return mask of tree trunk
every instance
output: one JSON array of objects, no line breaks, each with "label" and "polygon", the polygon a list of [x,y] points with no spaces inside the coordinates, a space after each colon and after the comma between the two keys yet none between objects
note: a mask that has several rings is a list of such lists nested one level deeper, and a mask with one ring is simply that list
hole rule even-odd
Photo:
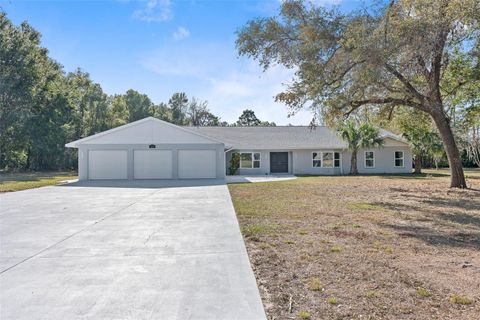
[{"label": "tree trunk", "polygon": [[351,161],[351,165],[350,174],[352,175],[356,175],[358,174],[357,161],[357,150],[352,150]]},{"label": "tree trunk", "polygon": [[443,112],[443,109],[432,114],[433,119],[438,129],[442,139],[444,145],[448,160],[451,173],[451,182],[450,187],[463,188],[467,187],[463,169],[459,151],[455,142],[452,130],[451,129],[449,121]]},{"label": "tree trunk", "polygon": [[420,154],[416,154],[414,158],[414,174],[420,174],[422,173],[421,169],[422,170],[421,156]]}]

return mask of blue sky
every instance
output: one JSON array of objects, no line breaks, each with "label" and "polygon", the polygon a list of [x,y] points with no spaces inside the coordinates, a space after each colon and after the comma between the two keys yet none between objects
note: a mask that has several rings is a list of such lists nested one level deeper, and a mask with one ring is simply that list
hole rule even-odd
[{"label": "blue sky", "polygon": [[[226,0],[210,1],[193,0],[189,1],[157,0],[133,1],[123,0],[109,1],[0,1],[0,6],[15,23],[27,21],[42,34],[42,45],[49,49],[51,57],[63,65],[66,71],[72,71],[79,67],[90,74],[92,79],[100,84],[107,94],[122,93],[131,88],[147,94],[155,103],[166,101],[175,92],[182,91],[201,100],[207,100],[212,111],[226,121],[234,122],[245,108],[253,109],[261,120],[274,121],[278,124],[309,124],[312,115],[306,111],[289,118],[286,106],[274,102],[273,96],[282,90],[282,83],[288,82],[293,72],[277,66],[263,74],[256,61],[238,57],[235,48],[235,32],[248,21],[257,17],[270,16],[276,13],[280,4],[279,0],[259,1],[230,1]],[[315,0],[322,5],[338,5],[347,10],[359,4],[358,0]]]}]

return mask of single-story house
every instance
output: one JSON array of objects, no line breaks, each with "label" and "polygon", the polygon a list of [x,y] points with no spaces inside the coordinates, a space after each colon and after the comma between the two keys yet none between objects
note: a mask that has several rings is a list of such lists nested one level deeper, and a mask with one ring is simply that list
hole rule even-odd
[{"label": "single-story house", "polygon": [[[240,163],[239,174],[246,175],[290,174],[326,175],[347,174],[350,170],[350,161],[351,153],[347,148],[346,143],[339,138],[335,131],[323,126],[312,128],[300,126],[254,127],[182,127],[151,117],[143,119],[66,144],[66,147],[78,148],[78,171],[80,180],[113,179],[188,179],[214,178],[221,179],[229,172],[230,160],[234,153],[240,153]],[[380,130],[385,142],[383,147],[361,150],[358,154],[358,169],[360,173],[409,173],[412,168],[412,155],[408,144],[401,137],[384,130]]]}]

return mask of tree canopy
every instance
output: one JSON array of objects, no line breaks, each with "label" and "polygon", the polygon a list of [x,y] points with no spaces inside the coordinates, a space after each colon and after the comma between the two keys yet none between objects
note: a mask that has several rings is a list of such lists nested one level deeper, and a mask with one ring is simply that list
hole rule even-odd
[{"label": "tree canopy", "polygon": [[239,126],[276,126],[275,122],[263,121],[257,118],[254,111],[249,109],[245,109],[242,113],[237,121],[234,125]]},{"label": "tree canopy", "polygon": [[294,111],[304,108],[319,109],[325,119],[347,116],[365,107],[388,113],[398,106],[406,106],[429,114],[434,121],[444,144],[452,174],[451,187],[467,187],[458,149],[452,131],[448,114],[448,103],[466,83],[463,73],[449,72],[456,65],[449,62],[455,51],[470,60],[478,70],[480,1],[476,0],[427,0],[421,1],[405,0],[391,1],[386,5],[359,10],[349,14],[296,0],[283,1],[279,16],[252,20],[238,33],[237,46],[239,53],[255,58],[265,69],[274,64],[281,64],[296,71],[295,76],[284,92],[279,93],[275,98],[290,106]]}]

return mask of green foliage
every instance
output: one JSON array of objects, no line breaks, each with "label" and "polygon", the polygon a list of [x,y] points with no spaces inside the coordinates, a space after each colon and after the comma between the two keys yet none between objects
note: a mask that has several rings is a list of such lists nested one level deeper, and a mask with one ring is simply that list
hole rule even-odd
[{"label": "green foliage", "polygon": [[171,122],[177,125],[185,125],[187,121],[186,122],[186,117],[185,115],[188,108],[188,99],[185,93],[175,93],[170,99],[168,103],[169,107],[171,110]]},{"label": "green foliage", "polygon": [[330,252],[335,253],[341,252],[342,250],[343,249],[339,246],[333,246],[330,250]]},{"label": "green foliage", "polygon": [[439,136],[430,116],[424,112],[415,109],[404,107],[399,107],[396,111],[393,117],[393,123],[396,129],[402,132],[402,136],[408,141],[412,149],[413,154],[415,158],[416,172],[420,174],[421,164],[421,158],[432,157],[436,165],[444,155],[444,150],[440,136]]},{"label": "green foliage", "polygon": [[215,116],[209,111],[208,106],[206,101],[198,101],[197,99],[193,98],[188,108],[187,113],[189,125],[196,126],[218,126],[220,121],[219,117]]},{"label": "green foliage", "polygon": [[236,124],[239,126],[258,126],[262,123],[261,122],[256,116],[253,110],[245,109],[242,113],[239,118]]},{"label": "green foliage", "polygon": [[237,174],[240,167],[240,154],[238,153],[233,153],[230,160],[229,170],[229,174],[231,175],[235,175]]},{"label": "green foliage", "polygon": [[367,123],[363,123],[359,125],[352,120],[348,120],[338,129],[339,134],[344,141],[348,144],[348,148],[352,151],[351,166],[350,174],[358,174],[357,163],[357,153],[360,148],[364,148],[366,149],[370,148],[379,147],[384,144],[384,139],[380,135],[379,130]]},{"label": "green foliage", "polygon": [[241,231],[244,236],[248,238],[257,239],[261,235],[266,234],[270,234],[275,232],[280,228],[280,224],[268,224],[264,223],[266,224],[253,224],[245,225],[241,227]]},{"label": "green foliage", "polygon": [[142,119],[151,115],[151,111],[153,106],[153,104],[147,95],[141,94],[135,90],[129,89],[124,96],[124,100],[128,110],[129,116],[129,122],[136,121]]},{"label": "green foliage", "polygon": [[450,299],[451,302],[455,304],[464,305],[469,305],[473,302],[469,297],[456,294],[453,294]]},{"label": "green foliage", "polygon": [[309,312],[302,310],[300,311],[299,311],[298,315],[300,319],[302,319],[306,320],[311,319],[311,314]]},{"label": "green foliage", "polygon": [[421,297],[429,297],[431,296],[431,292],[427,289],[422,287],[418,287],[416,291],[417,295],[419,295]]},{"label": "green foliage", "polygon": [[320,291],[323,289],[323,285],[318,277],[313,277],[308,280],[308,289],[312,291]]},{"label": "green foliage", "polygon": [[0,177],[0,192],[9,192],[18,191],[35,188],[51,185],[55,185],[63,181],[75,179],[77,178],[76,174],[72,172],[43,172],[41,173],[24,173],[2,174]]}]

